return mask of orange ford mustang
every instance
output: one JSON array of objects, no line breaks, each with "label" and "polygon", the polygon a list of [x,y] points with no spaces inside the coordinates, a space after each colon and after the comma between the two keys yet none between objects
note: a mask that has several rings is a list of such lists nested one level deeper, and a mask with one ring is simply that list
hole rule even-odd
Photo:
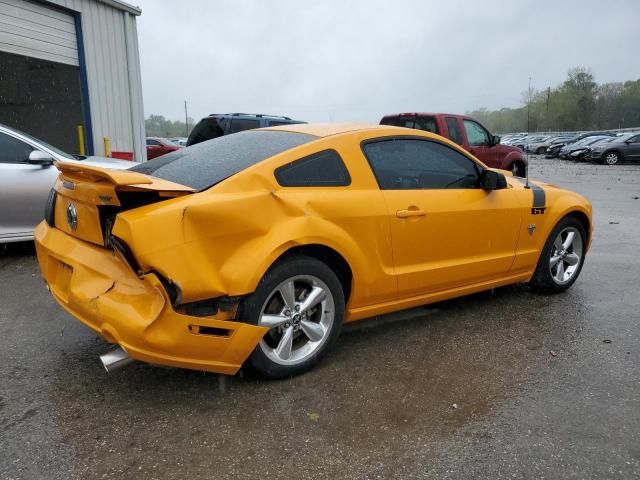
[{"label": "orange ford mustang", "polygon": [[492,170],[450,141],[426,132],[387,126],[347,125],[291,125],[239,133],[204,142],[121,172],[80,165],[58,164],[61,174],[48,199],[45,219],[35,230],[37,253],[44,278],[58,304],[119,348],[102,358],[108,370],[133,359],[151,363],[231,374],[245,364],[269,379],[297,374],[314,366],[337,339],[343,323],[518,282],[529,282],[535,290],[558,292],[572,286],[579,274],[592,236],[591,205],[583,196],[545,183],[513,177],[507,172]]}]

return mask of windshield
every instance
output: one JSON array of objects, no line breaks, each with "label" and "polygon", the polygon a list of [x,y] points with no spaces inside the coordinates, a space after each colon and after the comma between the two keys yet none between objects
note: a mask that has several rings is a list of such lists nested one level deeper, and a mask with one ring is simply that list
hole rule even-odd
[{"label": "windshield", "polygon": [[615,137],[611,137],[611,142],[624,142],[638,134],[636,133],[627,133],[629,134],[625,134]]},{"label": "windshield", "polygon": [[47,143],[42,140],[17,129],[3,125],[1,125],[5,128],[10,131],[18,134],[26,138],[31,141],[37,145],[49,150],[62,157],[67,159],[76,160],[83,157],[78,157],[65,152]]},{"label": "windshield", "polygon": [[253,165],[282,152],[317,139],[315,136],[301,133],[265,130],[249,130],[205,141],[167,154],[155,160],[150,160],[129,170],[146,174],[191,187],[197,190],[203,190]]},{"label": "windshield", "polygon": [[585,140],[584,145],[590,145],[594,143],[599,142],[606,139],[608,140],[608,138],[606,137],[597,137],[593,138],[589,138],[586,142]]}]

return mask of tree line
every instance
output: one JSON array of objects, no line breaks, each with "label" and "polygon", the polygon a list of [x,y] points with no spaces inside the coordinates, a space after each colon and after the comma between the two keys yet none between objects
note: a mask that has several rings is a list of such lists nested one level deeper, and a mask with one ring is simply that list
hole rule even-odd
[{"label": "tree line", "polygon": [[176,137],[186,137],[188,136],[187,132],[191,130],[195,124],[194,118],[187,118],[188,124],[188,130],[183,121],[173,121],[165,118],[164,116],[160,115],[151,114],[145,121],[146,136],[163,137],[167,138]]},{"label": "tree line", "polygon": [[499,133],[530,131],[534,132],[600,130],[640,127],[640,79],[621,82],[597,84],[590,70],[582,67],[570,69],[567,78],[561,85],[541,90],[524,91],[523,96],[523,105],[516,108],[503,108],[499,110],[491,111],[484,108],[466,113],[480,121],[491,131]]}]

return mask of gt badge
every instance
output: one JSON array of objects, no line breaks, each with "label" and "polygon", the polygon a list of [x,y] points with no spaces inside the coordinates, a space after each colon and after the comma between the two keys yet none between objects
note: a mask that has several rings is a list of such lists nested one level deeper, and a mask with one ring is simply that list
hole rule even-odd
[{"label": "gt badge", "polygon": [[76,207],[73,203],[69,203],[69,204],[66,210],[67,223],[72,230],[75,230],[77,227],[77,211]]},{"label": "gt badge", "polygon": [[532,223],[533,224],[529,224],[527,227],[529,234],[531,235],[535,232],[536,228],[536,225]]},{"label": "gt badge", "polygon": [[534,215],[540,215],[545,213],[545,208],[547,207],[533,207],[531,210],[531,214]]}]

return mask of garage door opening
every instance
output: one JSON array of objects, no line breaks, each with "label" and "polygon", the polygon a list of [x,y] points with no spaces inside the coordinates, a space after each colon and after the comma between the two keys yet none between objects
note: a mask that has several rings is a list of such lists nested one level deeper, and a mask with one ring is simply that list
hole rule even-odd
[{"label": "garage door opening", "polygon": [[77,126],[83,124],[83,114],[79,67],[0,51],[0,123],[13,127],[26,132],[70,153],[79,153]]}]

